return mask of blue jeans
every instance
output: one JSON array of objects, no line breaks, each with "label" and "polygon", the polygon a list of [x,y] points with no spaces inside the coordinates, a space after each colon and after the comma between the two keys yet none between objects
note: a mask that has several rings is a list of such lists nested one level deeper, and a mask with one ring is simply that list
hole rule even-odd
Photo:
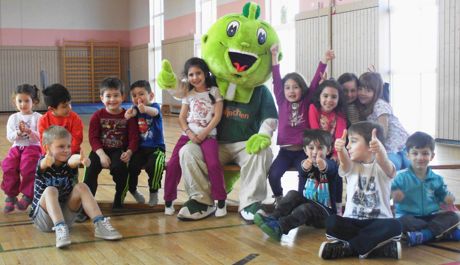
[{"label": "blue jeans", "polygon": [[403,149],[403,150],[396,153],[387,153],[389,160],[395,165],[396,171],[409,167],[410,163],[410,162],[407,157],[406,149]]}]

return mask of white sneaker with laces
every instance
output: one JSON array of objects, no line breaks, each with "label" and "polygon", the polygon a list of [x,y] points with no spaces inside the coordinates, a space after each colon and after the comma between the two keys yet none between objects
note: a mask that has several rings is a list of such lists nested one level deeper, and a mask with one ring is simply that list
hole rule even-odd
[{"label": "white sneaker with laces", "polygon": [[67,246],[71,244],[70,236],[68,226],[64,224],[65,225],[59,225],[52,228],[55,232],[56,238],[56,247],[58,248],[62,248]]},{"label": "white sneaker with laces", "polygon": [[103,219],[95,223],[95,237],[100,238],[107,240],[117,240],[122,238],[122,235],[111,225],[109,217],[104,217]]}]

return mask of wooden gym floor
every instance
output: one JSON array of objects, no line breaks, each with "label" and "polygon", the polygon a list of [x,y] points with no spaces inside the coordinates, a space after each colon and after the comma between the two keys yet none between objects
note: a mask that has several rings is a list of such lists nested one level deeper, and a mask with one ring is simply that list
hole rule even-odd
[{"label": "wooden gym floor", "polygon": [[[165,216],[162,212],[161,206],[152,209],[136,205],[131,195],[127,195],[128,210],[121,213],[111,213],[110,204],[113,198],[114,184],[105,169],[99,179],[99,186],[96,198],[101,202],[101,207],[105,215],[110,216],[112,223],[125,237],[120,241],[109,242],[93,238],[93,225],[89,222],[74,225],[71,230],[72,245],[67,249],[55,249],[55,233],[42,233],[33,227],[26,212],[15,212],[9,215],[0,214],[0,264],[179,264],[419,264],[453,264],[460,259],[460,243],[454,242],[433,243],[429,246],[410,248],[403,246],[403,259],[398,261],[389,259],[374,259],[362,260],[351,258],[333,261],[325,261],[318,258],[318,248],[325,239],[323,230],[304,226],[293,230],[278,243],[268,238],[254,225],[246,225],[236,212],[230,212],[226,217],[218,219],[212,216],[204,220],[193,222],[180,221],[174,216]],[[164,128],[168,159],[180,133],[176,117],[169,117],[164,118]],[[435,164],[447,164],[460,162],[460,148],[437,145]],[[460,181],[459,170],[439,170],[444,175],[450,189],[460,199]],[[0,119],[0,160],[5,156],[11,144],[5,138],[7,114],[1,114]],[[297,186],[295,173],[291,172],[286,174],[282,181],[286,191]],[[83,117],[85,125],[83,148],[88,155],[90,150],[87,137],[89,115]],[[146,174],[143,172],[140,178],[139,189],[148,199],[148,190],[146,184]],[[229,195],[229,204],[237,205],[237,189]],[[181,182],[178,202],[184,202],[187,198]],[[4,194],[0,193],[0,207],[3,208]],[[83,170],[80,170],[80,180],[83,176]],[[273,150],[277,153],[277,148],[273,144]],[[164,197],[160,189],[160,198]]]}]

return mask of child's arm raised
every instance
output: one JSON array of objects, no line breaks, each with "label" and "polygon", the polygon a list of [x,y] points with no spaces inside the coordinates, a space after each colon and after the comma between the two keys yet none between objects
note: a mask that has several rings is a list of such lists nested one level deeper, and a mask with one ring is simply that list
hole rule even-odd
[{"label": "child's arm raised", "polygon": [[137,106],[139,110],[140,113],[144,113],[152,117],[158,116],[159,112],[156,108],[147,106],[143,103],[142,104],[141,99],[139,99],[138,106]]},{"label": "child's arm raised", "polygon": [[126,110],[124,116],[126,120],[130,120],[128,119],[133,118],[137,115],[137,112],[134,106],[131,106],[130,108]]},{"label": "child's arm raised", "polygon": [[280,73],[280,66],[278,61],[279,53],[279,46],[278,44],[274,44],[270,49],[272,56],[272,75],[273,81],[274,95],[279,105],[281,102],[286,100],[284,94],[284,89],[282,86],[282,79]]},{"label": "child's arm raised", "polygon": [[322,79],[324,74],[326,73],[327,63],[335,58],[335,54],[333,50],[327,50],[325,53],[324,57],[319,63],[317,69],[308,89],[307,93],[304,99],[306,102],[310,102],[318,87],[320,82]]},{"label": "child's arm raised", "polygon": [[55,160],[53,156],[49,153],[49,149],[48,151],[47,149],[45,157],[40,161],[40,169],[43,173],[47,168],[52,167],[53,163],[54,165]]},{"label": "child's arm raised", "polygon": [[340,166],[344,172],[348,172],[351,168],[352,167],[352,163],[348,153],[345,147],[346,145],[347,134],[347,130],[343,130],[343,134],[341,138],[336,139],[335,142],[334,146],[337,153],[338,159],[340,163]]},{"label": "child's arm raised", "polygon": [[376,158],[376,161],[380,166],[385,173],[389,178],[393,178],[395,176],[396,172],[395,167],[392,162],[388,159],[385,148],[382,143],[378,140],[377,135],[377,129],[374,128],[372,132],[372,137],[370,142],[369,143],[369,147],[371,152],[375,154]]}]

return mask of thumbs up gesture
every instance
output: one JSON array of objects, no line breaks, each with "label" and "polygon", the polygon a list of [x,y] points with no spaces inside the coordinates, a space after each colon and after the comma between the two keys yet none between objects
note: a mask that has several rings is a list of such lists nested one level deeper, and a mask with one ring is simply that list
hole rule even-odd
[{"label": "thumbs up gesture", "polygon": [[334,146],[337,153],[344,151],[345,151],[346,142],[347,136],[347,131],[345,128],[342,135],[342,137],[335,140],[335,144]]},{"label": "thumbs up gesture", "polygon": [[377,130],[375,127],[372,131],[372,135],[371,140],[369,143],[369,149],[372,153],[377,154],[382,153],[380,152],[385,152],[385,149],[383,145],[377,137]]},{"label": "thumbs up gesture", "polygon": [[42,169],[46,169],[47,168],[52,167],[52,166],[55,162],[54,156],[50,153],[49,148],[47,151],[46,149],[46,153],[45,158],[44,156],[41,166],[42,164]]},{"label": "thumbs up gesture", "polygon": [[145,113],[146,111],[145,105],[144,104],[141,99],[138,100],[138,104],[137,106],[139,110],[140,113]]},{"label": "thumbs up gesture", "polygon": [[318,150],[316,157],[316,164],[317,166],[320,171],[324,171],[325,170],[327,165],[325,160],[323,158],[323,150],[319,149],[321,150]]}]

